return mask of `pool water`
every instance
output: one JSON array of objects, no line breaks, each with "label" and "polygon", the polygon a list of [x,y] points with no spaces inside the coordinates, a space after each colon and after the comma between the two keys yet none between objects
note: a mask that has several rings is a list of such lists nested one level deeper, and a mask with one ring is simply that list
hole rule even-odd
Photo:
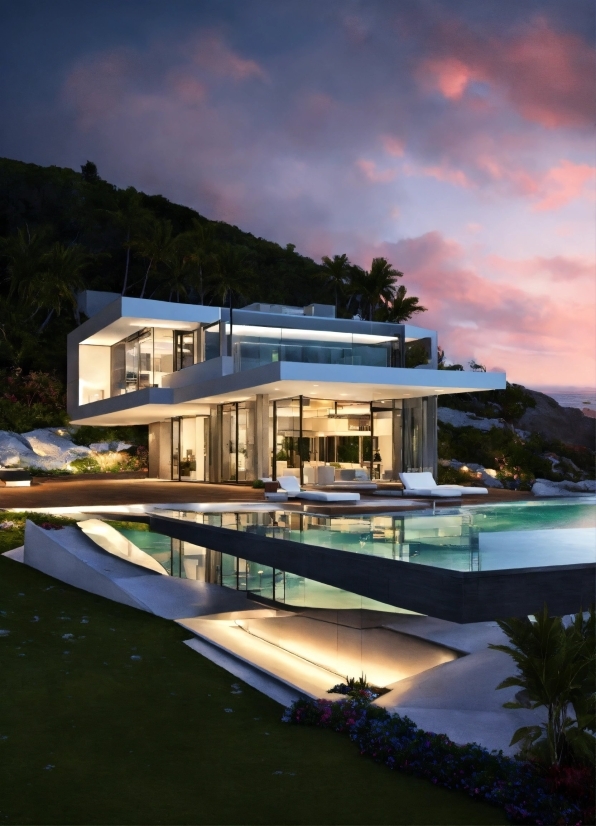
[{"label": "pool water", "polygon": [[269,537],[459,571],[492,570],[553,566],[596,562],[596,497],[583,497],[577,500],[470,506],[431,512],[405,513],[386,515],[326,516],[279,510],[262,512],[204,513],[163,510],[164,515]]},{"label": "pool water", "polygon": [[141,530],[118,528],[119,532],[140,549],[156,559],[165,569],[170,575],[172,572],[172,567],[171,540],[168,536],[148,530]]}]

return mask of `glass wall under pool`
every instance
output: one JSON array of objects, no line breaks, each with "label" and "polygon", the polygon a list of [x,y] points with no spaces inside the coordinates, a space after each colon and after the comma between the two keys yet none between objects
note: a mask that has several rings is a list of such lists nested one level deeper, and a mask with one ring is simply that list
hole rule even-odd
[{"label": "glass wall under pool", "polygon": [[361,609],[400,612],[404,610],[325,584],[243,559],[178,540],[149,530],[128,529],[120,528],[120,532],[135,545],[158,561],[171,576],[219,585],[248,593],[258,599],[285,604],[289,607],[300,607],[334,609]]},{"label": "glass wall under pool", "polygon": [[[573,502],[544,502],[448,509],[435,514],[429,512],[386,515],[328,516],[286,511],[227,513],[201,513],[177,511],[163,511],[167,515],[233,530],[356,553],[459,571],[471,571],[542,567],[596,562],[596,499],[588,498]],[[263,570],[259,584],[263,590],[273,588],[272,575]]]}]

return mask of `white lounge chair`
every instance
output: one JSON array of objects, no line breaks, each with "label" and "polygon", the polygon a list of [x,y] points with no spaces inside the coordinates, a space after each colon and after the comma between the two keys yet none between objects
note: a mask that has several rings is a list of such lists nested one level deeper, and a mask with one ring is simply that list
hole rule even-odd
[{"label": "white lounge chair", "polygon": [[278,478],[278,482],[281,488],[287,492],[289,498],[298,498],[307,500],[327,502],[356,501],[360,501],[360,494],[353,492],[330,492],[318,490],[316,491],[305,491],[300,486],[299,480],[293,476],[283,476]]},{"label": "white lounge chair", "polygon": [[456,497],[465,494],[488,494],[487,488],[481,487],[470,487],[459,485],[437,485],[431,472],[419,472],[417,473],[400,473],[399,476],[406,490],[408,495],[431,497]]}]

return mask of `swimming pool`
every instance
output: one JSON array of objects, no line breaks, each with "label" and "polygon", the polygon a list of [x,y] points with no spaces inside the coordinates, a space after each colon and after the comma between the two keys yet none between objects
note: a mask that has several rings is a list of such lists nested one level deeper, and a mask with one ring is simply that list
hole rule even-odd
[{"label": "swimming pool", "polygon": [[470,506],[430,512],[329,516],[280,509],[260,512],[235,511],[216,513],[176,510],[159,510],[162,515],[191,522],[311,545],[456,571],[484,571],[596,563],[596,497],[589,496],[576,499]]}]

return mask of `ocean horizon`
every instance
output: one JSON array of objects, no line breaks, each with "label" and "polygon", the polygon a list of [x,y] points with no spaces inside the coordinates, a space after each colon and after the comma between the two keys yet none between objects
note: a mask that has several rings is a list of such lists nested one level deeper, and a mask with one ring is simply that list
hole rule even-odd
[{"label": "ocean horizon", "polygon": [[560,406],[567,407],[574,407],[580,409],[586,408],[590,410],[596,410],[596,388],[576,387],[536,387],[529,388],[545,394],[556,400]]}]

